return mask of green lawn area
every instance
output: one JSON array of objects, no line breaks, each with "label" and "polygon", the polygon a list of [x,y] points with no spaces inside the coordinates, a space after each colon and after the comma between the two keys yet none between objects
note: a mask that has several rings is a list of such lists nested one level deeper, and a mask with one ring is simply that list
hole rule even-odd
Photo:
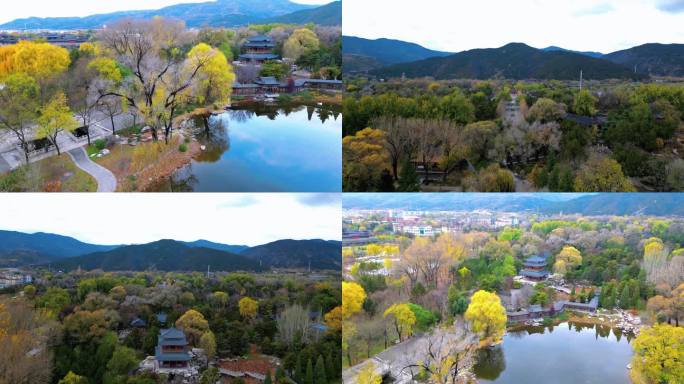
[{"label": "green lawn area", "polygon": [[0,191],[7,192],[94,192],[98,189],[96,180],[86,173],[78,168],[67,154],[63,154],[59,156],[54,156],[26,166],[23,166],[7,174],[0,175]]}]

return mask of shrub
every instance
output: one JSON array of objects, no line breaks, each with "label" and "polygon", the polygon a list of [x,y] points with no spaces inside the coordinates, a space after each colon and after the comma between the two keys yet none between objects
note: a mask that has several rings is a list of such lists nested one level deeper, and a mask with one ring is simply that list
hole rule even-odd
[{"label": "shrub", "polygon": [[106,141],[103,139],[97,139],[94,144],[97,150],[100,151],[106,148]]},{"label": "shrub", "polygon": [[188,149],[187,144],[183,143],[179,145],[179,151],[184,153],[184,152],[188,151],[186,150]]}]

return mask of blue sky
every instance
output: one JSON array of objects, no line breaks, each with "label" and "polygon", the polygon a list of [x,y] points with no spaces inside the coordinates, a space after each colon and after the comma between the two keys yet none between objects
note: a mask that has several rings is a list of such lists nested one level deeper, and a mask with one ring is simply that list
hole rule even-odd
[{"label": "blue sky", "polygon": [[341,236],[341,194],[280,193],[180,194],[58,194],[30,194],[0,194],[0,205],[3,211],[0,217],[0,229],[32,233],[41,231],[71,236],[83,241],[102,244],[117,244],[144,243],[166,238],[184,241],[203,239],[226,244],[243,244],[252,246],[282,239],[314,239],[339,240]]},{"label": "blue sky", "polygon": [[[91,0],[64,0],[58,1],[36,0],[23,0],[19,1],[12,1],[10,5],[5,3],[0,16],[0,23],[8,22],[18,18],[35,17],[52,17],[85,16],[94,14],[128,10],[134,10],[157,9],[165,6],[182,3],[192,3],[205,2],[209,0],[119,0],[113,1]],[[293,2],[305,4],[325,4],[333,0],[292,0]]]},{"label": "blue sky", "polygon": [[456,1],[434,0],[410,1],[406,0],[343,0],[343,34],[368,38],[384,37],[414,42],[432,49],[455,52],[476,48],[488,48],[499,47],[511,42],[521,42],[539,48],[555,45],[571,50],[610,52],[651,42],[668,43],[684,43],[684,0],[575,0],[571,1],[549,0],[463,0]]}]

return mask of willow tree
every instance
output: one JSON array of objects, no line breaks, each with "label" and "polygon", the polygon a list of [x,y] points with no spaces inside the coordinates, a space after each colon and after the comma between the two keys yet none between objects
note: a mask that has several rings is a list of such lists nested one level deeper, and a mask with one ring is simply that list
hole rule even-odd
[{"label": "willow tree", "polygon": [[35,80],[29,76],[21,73],[8,76],[4,81],[4,86],[0,91],[0,130],[7,130],[12,132],[16,137],[24,153],[25,158],[27,165],[29,162],[28,135],[38,116],[38,97],[40,92],[39,87]]},{"label": "willow tree", "polygon": [[63,92],[58,92],[44,107],[38,120],[37,138],[47,138],[56,148],[58,155],[61,154],[58,142],[58,137],[60,133],[64,131],[69,132],[73,131],[77,128],[77,124],[73,117],[72,113],[68,106],[67,98]]},{"label": "willow tree", "polygon": [[319,48],[320,42],[316,34],[312,30],[305,28],[295,30],[289,38],[285,42],[283,48],[284,56],[297,60],[303,55],[308,52]]},{"label": "willow tree", "polygon": [[70,58],[69,53],[66,49],[44,42],[21,41],[17,44],[0,47],[0,80],[14,73],[23,73],[34,78],[39,81],[50,78],[67,70],[70,64]]},{"label": "willow tree", "polygon": [[[192,90],[204,89],[200,84],[209,78],[217,87],[225,84],[231,79],[232,73],[229,67],[222,66],[225,56],[219,50],[202,43],[188,50],[193,41],[193,35],[186,31],[183,22],[167,20],[158,17],[151,20],[127,20],[121,21],[106,29],[100,34],[104,51],[122,65],[130,69],[132,73],[128,86],[102,92],[101,97],[115,95],[123,98],[128,106],[139,111],[146,123],[152,127],[153,139],[158,140],[156,129],[163,127],[167,144],[173,125],[173,120],[179,107],[192,101],[195,95]],[[223,73],[221,67],[229,70]],[[227,90],[222,91],[224,97]]]},{"label": "willow tree", "polygon": [[465,319],[471,323],[473,331],[479,333],[482,339],[491,338],[496,341],[500,340],[505,332],[507,318],[505,309],[501,303],[500,299],[495,293],[491,293],[483,290],[479,290],[471,297],[471,301],[465,313]]}]

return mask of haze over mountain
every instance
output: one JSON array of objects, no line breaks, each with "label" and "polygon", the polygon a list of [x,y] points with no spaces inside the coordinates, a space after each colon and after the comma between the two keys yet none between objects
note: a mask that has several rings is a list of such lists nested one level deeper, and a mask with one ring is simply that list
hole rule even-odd
[{"label": "haze over mountain", "polygon": [[52,268],[70,270],[79,266],[84,269],[127,270],[141,270],[153,268],[160,270],[189,270],[204,271],[209,264],[216,270],[259,270],[271,268],[294,268],[305,269],[309,267],[309,260],[312,269],[339,269],[341,262],[341,243],[337,241],[313,240],[280,240],[254,247],[224,244],[203,240],[188,242],[169,240],[162,240],[150,243],[130,245],[100,245],[84,243],[71,237],[45,233],[30,234],[11,231],[0,231],[0,267],[12,267],[50,263]]},{"label": "haze over mountain", "polygon": [[[83,29],[97,29],[123,18],[142,18],[147,19],[157,16],[184,20],[188,27],[200,27],[204,26],[221,27],[230,27],[258,23],[266,23],[278,20],[281,22],[330,24],[337,17],[335,25],[341,25],[341,5],[336,6],[325,5],[321,7],[295,3],[288,0],[217,0],[200,3],[177,4],[156,10],[134,10],[94,15],[83,17],[68,17],[42,18],[32,17],[19,19],[0,25],[0,29],[49,29],[60,30]],[[316,18],[321,17],[320,23]]]},{"label": "haze over mountain", "polygon": [[498,78],[519,79],[549,79],[568,80],[577,79],[582,69],[585,79],[639,79],[644,77],[621,65],[605,60],[567,51],[546,51],[534,48],[522,43],[511,43],[499,48],[477,49],[466,51],[443,57],[436,57],[409,63],[398,64],[372,71],[369,73],[382,77],[400,77],[404,75],[408,77],[433,77],[437,79],[452,79],[459,78],[482,79]]},{"label": "haze over mountain", "polygon": [[654,44],[646,44],[620,51],[614,52],[604,56],[604,58],[618,64],[631,68],[636,67],[637,72],[651,75],[662,76],[684,76],[684,44]]},{"label": "haze over mountain", "polygon": [[344,196],[343,205],[345,209],[383,209],[467,211],[481,209],[505,212],[513,212],[528,211],[551,214],[561,213],[575,213],[585,215],[624,215],[637,214],[661,216],[684,216],[684,206],[680,195],[665,193],[619,193],[583,194],[563,193],[559,194],[541,193],[527,193],[505,194],[496,193],[478,194],[436,194],[428,197],[412,193],[402,194],[350,194]]},{"label": "haze over mountain", "polygon": [[311,240],[280,240],[274,242],[250,248],[240,253],[253,260],[262,262],[263,264],[278,268],[308,268],[310,264],[311,269],[324,269],[339,270],[341,267],[341,241]]},{"label": "haze over mountain", "polygon": [[270,23],[299,24],[306,24],[312,22],[319,25],[332,26],[340,26],[342,22],[342,1],[335,1],[319,7],[297,11],[284,15],[264,20],[263,22]]},{"label": "haze over mountain", "polygon": [[52,264],[52,269],[71,270],[79,268],[86,270],[99,269],[110,271],[154,270],[169,271],[204,271],[209,265],[213,270],[232,271],[238,270],[253,271],[260,271],[264,269],[258,262],[251,260],[244,256],[220,250],[201,247],[192,247],[180,242],[172,240],[162,240],[146,244],[123,246],[109,251],[93,253],[86,255],[63,259]]},{"label": "haze over mountain", "polygon": [[100,245],[85,243],[71,237],[54,234],[39,232],[32,234],[13,231],[0,230],[0,252],[19,251],[30,251],[55,259],[67,257],[78,256],[89,253],[110,250],[119,246],[117,245]]},{"label": "haze over mountain", "polygon": [[597,58],[601,58],[605,55],[604,54],[600,52],[588,51],[575,51],[556,46],[548,46],[550,47],[542,48],[543,51],[550,52],[558,51],[567,52],[571,52],[579,54],[586,56]]},{"label": "haze over mountain", "polygon": [[249,246],[243,245],[230,245],[213,242],[205,240],[199,240],[191,242],[182,242],[186,245],[193,247],[200,247],[218,250],[234,253],[239,253],[249,248]]},{"label": "haze over mountain", "polygon": [[346,72],[354,72],[367,71],[373,69],[400,63],[416,61],[434,57],[444,57],[452,53],[431,50],[417,44],[398,40],[387,39],[383,38],[374,40],[351,36],[342,36],[343,52],[343,70]]}]

